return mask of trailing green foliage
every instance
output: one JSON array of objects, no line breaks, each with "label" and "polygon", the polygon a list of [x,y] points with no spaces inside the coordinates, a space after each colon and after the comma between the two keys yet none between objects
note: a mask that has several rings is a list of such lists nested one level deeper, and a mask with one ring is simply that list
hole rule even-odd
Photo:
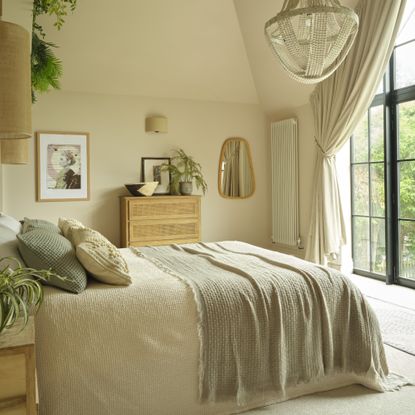
[{"label": "trailing green foliage", "polygon": [[[29,316],[32,312],[36,312],[43,300],[43,288],[38,280],[47,281],[52,275],[62,279],[50,270],[39,270],[23,267],[17,259],[10,257],[0,258],[0,333],[5,329],[12,327],[21,316],[24,323],[22,329],[26,326]],[[16,262],[16,270],[11,269],[8,265],[3,265],[6,260]]]},{"label": "trailing green foliage", "polygon": [[51,88],[56,89],[60,89],[59,80],[63,73],[61,60],[57,58],[52,48],[56,48],[57,46],[45,40],[46,34],[42,26],[38,23],[37,18],[42,15],[48,15],[55,18],[54,26],[60,30],[65,21],[68,11],[74,11],[78,0],[34,0],[33,9],[32,36],[31,70],[32,74],[32,102],[36,102],[37,93],[42,93],[47,91]]},{"label": "trailing green foliage", "polygon": [[32,102],[36,102],[36,93],[40,93],[47,92],[50,87],[56,89],[60,88],[59,80],[62,75],[62,63],[55,55],[52,48],[56,46],[41,39],[33,32],[32,43],[31,68],[32,82]]},{"label": "trailing green foliage", "polygon": [[37,17],[44,14],[55,17],[55,21],[54,25],[59,31],[66,20],[64,20],[68,13],[68,9],[73,12],[76,8],[77,0],[34,0],[33,9],[33,29],[40,33],[44,37],[45,35],[42,27],[36,20]]},{"label": "trailing green foliage", "polygon": [[197,189],[201,188],[204,194],[206,193],[208,187],[203,177],[201,165],[195,161],[192,157],[187,155],[182,148],[174,151],[176,155],[171,158],[172,164],[168,164],[164,163],[162,166],[162,170],[169,171],[171,178],[171,183],[172,193],[178,193],[178,187],[180,182],[195,182]]}]

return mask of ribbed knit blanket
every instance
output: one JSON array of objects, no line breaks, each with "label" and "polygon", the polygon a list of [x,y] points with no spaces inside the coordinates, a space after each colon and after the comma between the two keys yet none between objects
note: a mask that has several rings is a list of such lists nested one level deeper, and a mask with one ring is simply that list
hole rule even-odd
[{"label": "ribbed knit blanket", "polygon": [[200,360],[199,364],[200,398],[202,402],[211,401],[215,402],[234,399],[241,405],[253,397],[271,390],[277,391],[282,398],[291,387],[323,383],[332,379],[333,386],[357,383],[378,391],[394,390],[405,384],[405,380],[396,375],[389,374],[377,319],[358,289],[341,273],[288,256],[265,250],[252,250],[248,244],[210,243],[144,248],[139,248],[143,255],[165,272],[182,280],[193,290],[199,316]]}]

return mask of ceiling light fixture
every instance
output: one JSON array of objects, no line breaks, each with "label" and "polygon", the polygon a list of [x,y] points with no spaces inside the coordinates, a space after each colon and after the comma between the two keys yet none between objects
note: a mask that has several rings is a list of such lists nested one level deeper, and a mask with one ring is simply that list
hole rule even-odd
[{"label": "ceiling light fixture", "polygon": [[284,0],[283,8],[280,13],[265,23],[265,35],[272,49],[284,68],[293,79],[302,83],[311,84],[319,82],[330,76],[338,67],[346,57],[353,43],[357,33],[359,24],[359,18],[353,10],[340,4],[339,0]]},{"label": "ceiling light fixture", "polygon": [[2,0],[0,0],[0,139],[22,139],[31,137],[32,133],[31,128],[31,80],[30,57],[30,35],[25,29],[18,25],[13,23],[2,21]]},{"label": "ceiling light fixture", "polygon": [[28,164],[29,158],[29,139],[23,139],[15,140],[9,139],[11,140],[1,140],[1,153],[0,160],[1,164],[15,165],[19,165]]}]

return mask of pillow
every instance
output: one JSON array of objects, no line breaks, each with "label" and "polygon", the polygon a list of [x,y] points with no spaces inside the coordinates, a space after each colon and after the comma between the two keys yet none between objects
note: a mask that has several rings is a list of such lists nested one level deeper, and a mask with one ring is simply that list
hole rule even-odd
[{"label": "pillow", "polygon": [[76,255],[78,259],[85,268],[93,277],[102,282],[115,285],[128,285],[132,283],[127,264],[116,247],[102,235],[98,232],[89,228],[72,228],[72,234],[76,249]]},{"label": "pillow", "polygon": [[25,217],[24,220],[22,229],[22,233],[30,232],[31,231],[35,229],[41,229],[52,232],[57,233],[61,233],[60,229],[56,225],[51,222],[46,220],[36,219],[30,219]]},{"label": "pillow", "polygon": [[52,277],[46,284],[50,285],[75,293],[80,293],[86,288],[87,280],[86,272],[76,257],[75,251],[71,243],[63,236],[55,232],[51,232],[43,229],[36,229],[23,234],[17,235],[19,249],[22,256],[28,266],[37,269],[50,269],[57,274],[67,279],[63,280]]},{"label": "pillow", "polygon": [[[0,224],[0,259],[6,257],[14,257],[19,261],[22,266],[26,266],[24,262],[20,255],[18,248],[18,242],[16,238],[16,232],[7,227]],[[17,268],[17,264],[15,261],[7,259],[0,262],[0,269],[4,269],[7,265],[8,266],[13,269]]]},{"label": "pillow", "polygon": [[72,244],[75,245],[73,241],[72,233],[72,229],[77,228],[85,228],[85,226],[79,221],[75,219],[71,218],[64,218],[60,217],[58,221],[58,225],[64,236],[71,241]]},{"label": "pillow", "polygon": [[20,222],[16,219],[3,213],[0,213],[0,224],[4,227],[8,228],[14,232],[14,234],[17,234],[21,232],[22,226]]}]

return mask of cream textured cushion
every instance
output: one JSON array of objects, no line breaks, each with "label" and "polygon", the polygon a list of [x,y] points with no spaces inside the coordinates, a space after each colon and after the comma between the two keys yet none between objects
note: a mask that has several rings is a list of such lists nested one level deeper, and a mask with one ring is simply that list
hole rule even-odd
[{"label": "cream textured cushion", "polygon": [[11,230],[16,234],[20,233],[22,229],[22,225],[21,224],[18,220],[11,216],[6,215],[2,212],[0,212],[0,225],[7,228]]},{"label": "cream textured cushion", "polygon": [[58,226],[64,236],[74,245],[77,245],[74,243],[73,236],[73,232],[72,234],[73,229],[85,228],[85,226],[79,221],[75,219],[71,218],[65,218],[61,217],[58,221]]},{"label": "cream textured cushion", "polygon": [[14,231],[9,227],[4,225],[0,219],[0,258],[2,261],[0,263],[0,270],[7,266],[6,265],[13,269],[16,269],[18,264],[14,260],[8,259],[4,259],[10,257],[16,258],[23,266],[25,266],[24,262],[20,255],[18,248],[18,242],[16,238],[17,233],[16,232],[17,226]]},{"label": "cream textured cushion", "polygon": [[73,227],[71,229],[73,242],[76,247],[76,254],[78,259],[88,272],[99,281],[110,284],[117,285],[127,285],[131,284],[131,278],[129,274],[129,270],[125,260],[121,255],[116,247],[102,235],[98,232],[89,228]]}]

